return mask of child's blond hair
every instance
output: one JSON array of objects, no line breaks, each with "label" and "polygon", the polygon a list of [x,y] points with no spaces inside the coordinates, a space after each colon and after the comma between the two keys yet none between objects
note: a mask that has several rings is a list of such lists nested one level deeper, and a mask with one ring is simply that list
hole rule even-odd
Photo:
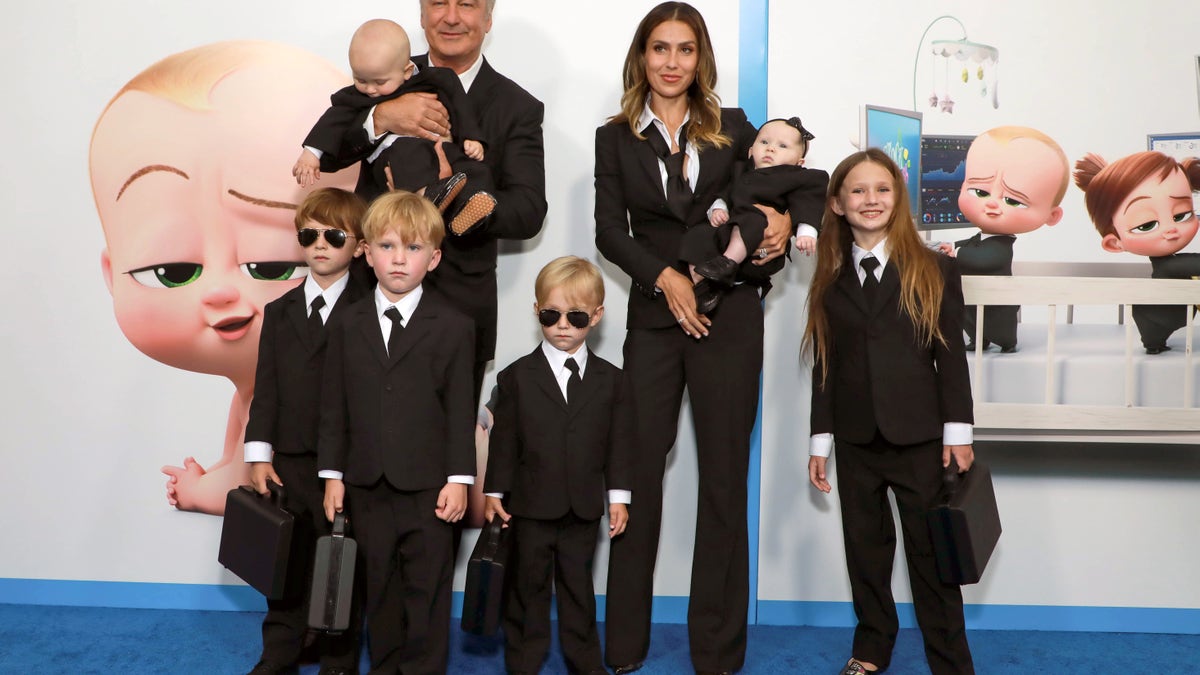
[{"label": "child's blond hair", "polygon": [[545,303],[551,291],[556,288],[561,288],[569,301],[593,309],[602,305],[605,297],[605,289],[602,276],[597,266],[585,259],[575,256],[564,256],[553,260],[542,268],[535,281],[535,297],[539,305]]},{"label": "child's blond hair", "polygon": [[430,201],[414,193],[402,190],[395,190],[386,193],[374,200],[368,209],[362,223],[362,231],[367,243],[375,242],[390,231],[395,231],[404,242],[423,242],[439,248],[445,235],[445,227],[440,212]]}]

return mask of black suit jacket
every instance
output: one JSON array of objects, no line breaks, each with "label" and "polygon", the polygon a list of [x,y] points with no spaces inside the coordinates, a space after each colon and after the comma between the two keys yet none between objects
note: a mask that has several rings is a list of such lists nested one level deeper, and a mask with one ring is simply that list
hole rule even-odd
[{"label": "black suit jacket", "polygon": [[929,251],[924,254],[937,258],[945,283],[938,324],[947,344],[934,340],[930,346],[923,346],[915,340],[916,329],[911,317],[899,310],[900,279],[893,260],[884,269],[874,306],[869,307],[854,265],[848,254],[840,275],[823,300],[828,317],[831,338],[827,378],[822,383],[820,361],[813,368],[811,433],[833,433],[835,438],[862,445],[872,441],[877,429],[892,444],[909,445],[942,437],[944,422],[973,423],[973,407],[968,370],[962,340],[963,300],[959,273],[954,259]]},{"label": "black suit jacket", "polygon": [[330,327],[345,314],[347,309],[366,293],[366,287],[350,276],[346,287],[330,311],[325,328],[317,339],[313,339],[307,325],[308,308],[303,283],[265,306],[259,346],[254,395],[251,403],[245,437],[246,442],[258,441],[271,443],[274,452],[288,454],[316,454],[323,371]]},{"label": "black suit jacket", "polygon": [[[484,163],[490,169],[498,205],[485,227],[464,237],[447,237],[443,245],[443,261],[426,279],[426,285],[437,289],[476,322],[476,359],[484,362],[493,358],[496,340],[497,289],[496,278],[499,239],[530,239],[540,231],[546,214],[544,154],[542,125],[544,114],[544,105],[514,82],[496,72],[485,58],[467,97],[474,108],[481,133],[488,142]],[[369,140],[363,126],[367,111],[362,111],[343,140],[347,152],[354,152]],[[427,54],[412,58],[420,69],[428,66]],[[458,137],[457,123],[452,119],[452,134]]]},{"label": "black suit jacket", "polygon": [[622,370],[590,351],[579,400],[566,402],[540,346],[512,364],[498,374],[499,391],[493,431],[490,440],[485,492],[510,492],[508,510],[515,516],[540,519],[557,519],[570,511],[585,519],[599,519],[605,512],[605,489],[631,489],[629,474],[635,445],[631,404],[623,392]]},{"label": "black suit jacket", "polygon": [[682,221],[669,210],[662,184],[657,155],[648,142],[634,136],[627,124],[610,123],[598,128],[595,142],[596,244],[601,253],[627,273],[641,292],[629,295],[627,324],[628,328],[655,328],[672,326],[677,323],[662,295],[653,293],[656,279],[665,268],[672,267],[687,275],[686,267],[679,259],[683,232],[690,227],[707,224],[707,210],[716,198],[727,194],[734,164],[745,157],[756,132],[741,109],[726,108],[721,110],[722,131],[733,140],[731,145],[721,148],[707,146],[701,150],[699,174],[687,218]]},{"label": "black suit jacket", "polygon": [[955,247],[959,249],[957,255],[960,272],[967,275],[1012,276],[1013,245],[1017,237],[1011,236],[994,236],[983,240],[981,232],[973,236],[955,243]]},{"label": "black suit jacket", "polygon": [[319,440],[318,469],[341,471],[348,484],[369,487],[382,477],[399,490],[425,490],[444,486],[449,475],[475,475],[476,465],[473,433],[475,420],[472,363],[473,328],[471,322],[435,292],[427,288],[408,322],[396,351],[389,356],[381,331],[373,293],[349,307],[343,319],[331,326],[325,368]]},{"label": "black suit jacket", "polygon": [[348,86],[331,95],[331,107],[324,112],[302,144],[322,150],[321,171],[335,172],[369,157],[377,144],[356,143],[351,147],[343,148],[344,140],[356,123],[360,138],[367,138],[362,129],[366,113],[373,106],[409,93],[424,92],[434,93],[447,109],[454,129],[453,140],[460,148],[462,140],[475,140],[486,144],[486,140],[478,126],[476,114],[456,73],[449,68],[420,67],[419,71],[403,83],[392,93],[384,96],[372,97],[362,93],[353,86]]}]

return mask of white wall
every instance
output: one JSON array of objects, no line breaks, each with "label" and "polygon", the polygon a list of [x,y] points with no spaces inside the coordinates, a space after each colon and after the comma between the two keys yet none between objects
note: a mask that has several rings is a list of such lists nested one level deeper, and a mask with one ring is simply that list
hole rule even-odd
[{"label": "white wall", "polygon": [[[965,23],[968,38],[1000,49],[999,109],[961,99],[952,116],[930,111],[926,106],[931,87],[929,56],[922,52],[915,91],[927,134],[974,134],[1005,123],[1038,127],[1060,142],[1072,162],[1090,150],[1111,159],[1145,149],[1146,133],[1200,131],[1196,65],[1200,9],[1186,0],[1149,3],[1017,2],[938,2],[919,0],[906,3],[770,3],[769,116],[799,115],[816,135],[809,164],[829,169],[853,149],[849,139],[857,137],[858,105],[869,103],[911,109],[914,59],[922,31],[933,18],[949,12]],[[981,448],[980,458],[991,461],[1004,532],[983,584],[965,589],[966,602],[988,604],[1192,608],[1200,606],[1200,590],[1191,561],[1200,551],[1196,538],[1200,498],[1195,481],[1200,475],[1192,447],[1151,450],[1131,446],[1102,448],[1018,445],[1000,449]],[[836,494],[824,498],[803,481],[807,457],[809,383],[795,364],[810,266],[791,266],[786,289],[769,299],[766,399],[780,404],[766,409],[764,428],[762,555],[760,562],[760,598],[771,600],[848,601]],[[1013,254],[1016,261],[1135,261],[1136,256],[1104,253],[1083,205],[1082,193],[1072,185],[1064,201],[1065,216],[1059,225],[1021,236]],[[925,40],[962,38],[956,23],[942,20]],[[910,598],[902,563],[893,577],[897,600]],[[971,229],[938,233],[946,241],[969,236]]]}]

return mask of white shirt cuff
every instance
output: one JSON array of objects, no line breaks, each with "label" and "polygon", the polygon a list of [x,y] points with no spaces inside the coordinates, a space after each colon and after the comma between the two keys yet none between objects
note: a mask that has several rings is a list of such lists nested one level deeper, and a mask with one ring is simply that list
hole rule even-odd
[{"label": "white shirt cuff", "polygon": [[323,151],[317,148],[307,145],[302,147],[315,155],[318,160],[323,156]]},{"label": "white shirt cuff", "polygon": [[834,438],[832,433],[820,433],[811,435],[810,444],[809,455],[817,457],[827,457],[831,454]]},{"label": "white shirt cuff", "polygon": [[322,470],[318,472],[318,477],[325,479],[329,479],[342,480],[344,475],[343,472],[334,470]]},{"label": "white shirt cuff", "polygon": [[273,454],[273,447],[271,443],[260,441],[247,441],[244,445],[244,462],[271,462]]},{"label": "white shirt cuff", "polygon": [[807,236],[817,238],[818,233],[814,226],[804,223],[798,225],[796,237]]},{"label": "white shirt cuff", "polygon": [[945,422],[943,429],[943,445],[973,445],[973,425],[965,423],[951,422]]},{"label": "white shirt cuff", "polygon": [[499,492],[489,492],[485,493],[485,497],[493,497],[499,499],[503,499],[505,493]]},{"label": "white shirt cuff", "polygon": [[706,213],[710,218],[713,211],[717,209],[722,209],[728,211],[727,203],[721,198],[717,198],[710,207]]},{"label": "white shirt cuff", "polygon": [[371,144],[377,143],[379,139],[387,133],[377,135],[375,132],[374,113],[376,106],[372,106],[369,110],[364,123],[364,128]]},{"label": "white shirt cuff", "polygon": [[473,485],[476,477],[468,475],[452,475],[447,478],[447,483],[455,483],[469,485]]},{"label": "white shirt cuff", "polygon": [[631,504],[631,490],[611,489],[608,492],[608,500],[610,504]]}]

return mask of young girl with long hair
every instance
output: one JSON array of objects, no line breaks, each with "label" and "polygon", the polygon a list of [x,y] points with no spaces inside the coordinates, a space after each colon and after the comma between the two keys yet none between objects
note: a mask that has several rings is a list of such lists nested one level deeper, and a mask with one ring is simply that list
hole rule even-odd
[{"label": "young girl with long hair", "polygon": [[841,673],[849,675],[883,671],[889,664],[899,625],[890,585],[897,536],[886,492],[891,489],[898,505],[915,610],[925,641],[926,654],[932,673],[974,673],[966,637],[960,588],[939,581],[924,515],[938,497],[944,471],[953,458],[961,472],[972,465],[972,400],[962,337],[963,299],[956,261],[927,248],[918,236],[899,169],[883,151],[873,148],[850,155],[834,169],[817,246],[817,264],[810,290],[803,351],[813,364],[809,476],[811,484],[826,494],[832,490],[826,474],[827,459],[836,440],[838,487],[848,572],[857,621],[851,657]]}]

